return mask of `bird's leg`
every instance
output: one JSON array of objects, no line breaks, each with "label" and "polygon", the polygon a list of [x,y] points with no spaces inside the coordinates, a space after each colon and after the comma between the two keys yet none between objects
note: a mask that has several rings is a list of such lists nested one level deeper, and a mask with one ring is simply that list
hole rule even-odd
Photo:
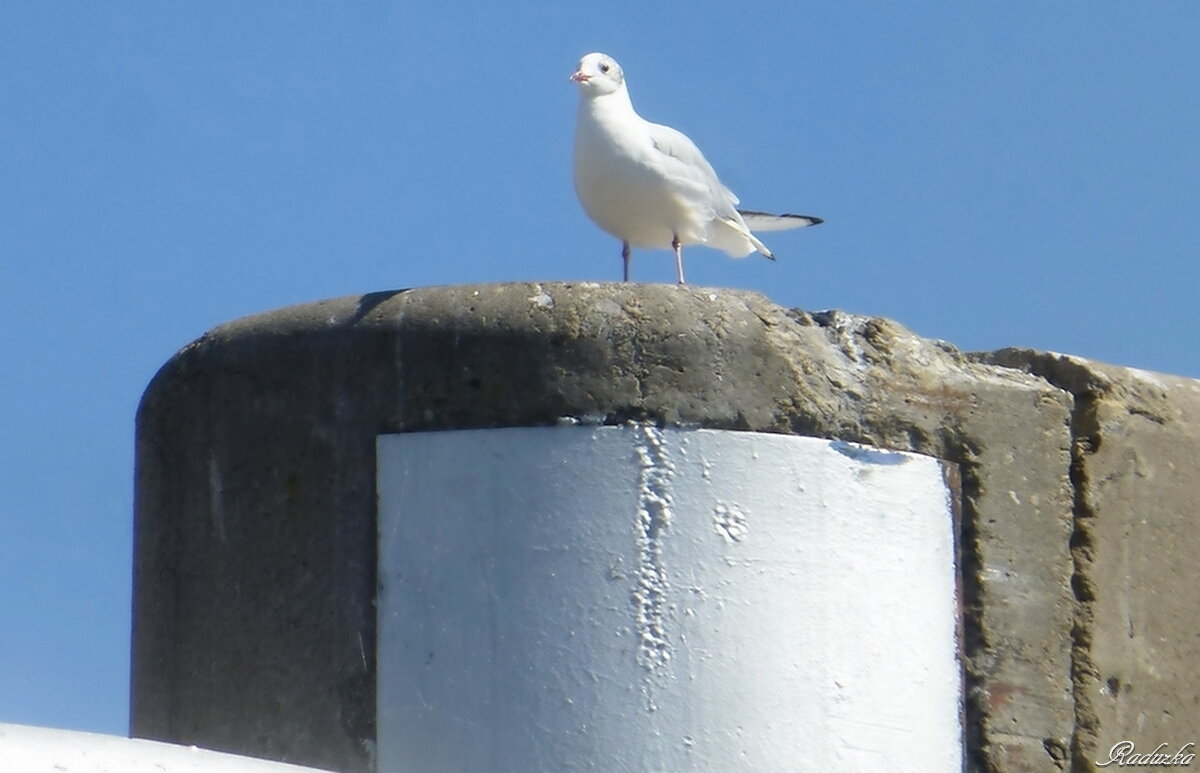
[{"label": "bird's leg", "polygon": [[675,258],[675,263],[677,275],[677,282],[681,285],[685,284],[681,250],[681,242],[676,234],[672,241],[672,246],[674,250]]},{"label": "bird's leg", "polygon": [[623,281],[627,282],[630,281],[630,267],[631,249],[628,242],[623,242],[622,254],[623,264]]}]

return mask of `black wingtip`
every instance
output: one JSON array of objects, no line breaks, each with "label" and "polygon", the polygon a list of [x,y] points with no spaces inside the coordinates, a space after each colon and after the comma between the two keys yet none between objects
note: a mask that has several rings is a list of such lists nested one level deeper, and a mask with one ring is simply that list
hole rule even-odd
[{"label": "black wingtip", "polygon": [[780,217],[802,219],[806,219],[810,221],[810,227],[824,223],[824,219],[815,216],[803,215],[790,213],[781,214]]},{"label": "black wingtip", "polygon": [[808,226],[815,226],[823,223],[824,219],[816,216],[804,215],[791,213],[775,214],[755,210],[737,209],[740,215],[753,217],[778,218],[789,218],[809,221]]}]

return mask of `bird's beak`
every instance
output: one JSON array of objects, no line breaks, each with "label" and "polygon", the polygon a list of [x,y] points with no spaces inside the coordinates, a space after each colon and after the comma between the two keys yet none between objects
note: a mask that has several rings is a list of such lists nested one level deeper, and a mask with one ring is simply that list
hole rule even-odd
[{"label": "bird's beak", "polygon": [[584,83],[590,80],[591,76],[585,74],[581,71],[577,71],[569,77],[570,82]]}]

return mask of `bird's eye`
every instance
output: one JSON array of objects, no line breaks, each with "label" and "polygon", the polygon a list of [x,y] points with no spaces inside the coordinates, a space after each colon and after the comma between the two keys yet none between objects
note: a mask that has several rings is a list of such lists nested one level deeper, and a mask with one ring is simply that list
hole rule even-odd
[{"label": "bird's eye", "polygon": [[606,74],[611,70],[610,66],[607,62],[599,64],[599,68],[600,72]]}]

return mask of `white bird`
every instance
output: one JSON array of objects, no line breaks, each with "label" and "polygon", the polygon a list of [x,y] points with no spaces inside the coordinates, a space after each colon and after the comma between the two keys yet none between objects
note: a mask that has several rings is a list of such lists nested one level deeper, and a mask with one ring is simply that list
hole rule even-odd
[{"label": "white bird", "polygon": [[603,230],[621,240],[625,282],[629,280],[630,247],[673,248],[678,282],[683,285],[682,245],[701,244],[721,249],[733,257],[744,257],[755,251],[774,261],[774,255],[750,230],[781,230],[820,224],[821,218],[790,214],[775,215],[737,209],[739,200],[720,180],[697,146],[682,133],[670,127],[646,121],[633,108],[620,65],[602,52],[585,55],[569,79],[578,84],[581,97],[578,113],[574,149],[574,186],[585,212]]}]

